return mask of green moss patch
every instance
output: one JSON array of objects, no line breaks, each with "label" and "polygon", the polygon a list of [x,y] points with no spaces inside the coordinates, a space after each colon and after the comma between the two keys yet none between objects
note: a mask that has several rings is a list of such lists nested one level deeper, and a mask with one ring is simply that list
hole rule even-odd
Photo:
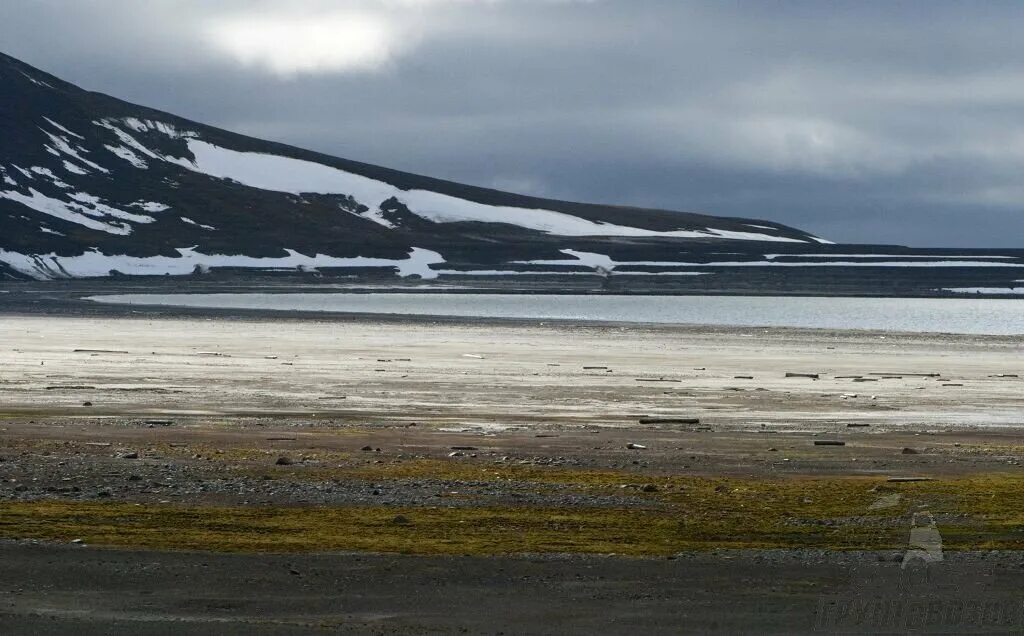
[{"label": "green moss patch", "polygon": [[[1024,477],[1013,475],[983,475],[947,481],[893,484],[878,478],[825,478],[743,479],[661,478],[650,495],[665,504],[657,509],[615,508],[462,507],[454,508],[366,506],[336,507],[220,507],[55,501],[0,503],[0,537],[67,541],[78,538],[90,544],[176,550],[244,551],[341,551],[356,550],[420,554],[615,553],[626,555],[665,555],[684,550],[752,548],[898,549],[906,546],[911,512],[926,509],[938,518],[945,549],[1024,549]],[[883,497],[899,500],[889,506],[871,509]],[[609,484],[591,484],[592,474],[580,486],[604,488]]]}]

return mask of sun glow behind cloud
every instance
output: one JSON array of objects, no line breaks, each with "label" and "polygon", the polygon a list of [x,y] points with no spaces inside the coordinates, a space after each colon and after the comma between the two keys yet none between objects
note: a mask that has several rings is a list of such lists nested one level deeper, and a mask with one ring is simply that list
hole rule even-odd
[{"label": "sun glow behind cloud", "polygon": [[373,70],[390,61],[396,50],[399,39],[396,29],[385,20],[368,14],[352,13],[332,13],[327,15],[301,16],[242,15],[217,18],[207,24],[206,33],[211,43],[220,50],[246,66],[261,67],[280,75]]}]

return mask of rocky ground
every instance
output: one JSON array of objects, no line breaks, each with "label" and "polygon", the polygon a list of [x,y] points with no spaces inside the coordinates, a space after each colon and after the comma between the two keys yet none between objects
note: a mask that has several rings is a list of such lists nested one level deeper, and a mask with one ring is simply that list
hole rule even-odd
[{"label": "rocky ground", "polygon": [[[1023,495],[1024,343],[1020,338],[851,332],[322,318],[73,315],[53,318],[22,311],[0,317],[0,538],[5,536],[0,621],[9,632],[288,633],[303,631],[512,633],[733,631],[796,632],[916,628],[950,632],[1019,630]],[[870,623],[883,600],[896,623]],[[969,603],[987,601],[993,614],[972,618]],[[907,552],[925,557],[902,569]]]}]

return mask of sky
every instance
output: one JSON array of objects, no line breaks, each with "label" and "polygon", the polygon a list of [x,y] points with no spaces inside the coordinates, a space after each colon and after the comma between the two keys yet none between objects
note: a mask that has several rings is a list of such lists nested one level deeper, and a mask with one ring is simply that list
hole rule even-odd
[{"label": "sky", "polygon": [[1024,247],[1024,2],[871,1],[501,0],[0,0],[0,50],[81,86],[234,131],[420,174],[551,198],[673,209],[778,221],[841,242],[961,247]]}]

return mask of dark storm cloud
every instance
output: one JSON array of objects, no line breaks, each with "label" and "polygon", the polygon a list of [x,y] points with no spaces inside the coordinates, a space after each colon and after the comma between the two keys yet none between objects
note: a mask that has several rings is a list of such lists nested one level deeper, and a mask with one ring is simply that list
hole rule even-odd
[{"label": "dark storm cloud", "polygon": [[237,131],[420,173],[551,197],[673,208],[777,220],[841,241],[923,245],[1024,246],[1024,40],[1024,6],[1016,3],[884,3],[487,0],[250,1],[0,0],[0,49],[81,85]]}]

